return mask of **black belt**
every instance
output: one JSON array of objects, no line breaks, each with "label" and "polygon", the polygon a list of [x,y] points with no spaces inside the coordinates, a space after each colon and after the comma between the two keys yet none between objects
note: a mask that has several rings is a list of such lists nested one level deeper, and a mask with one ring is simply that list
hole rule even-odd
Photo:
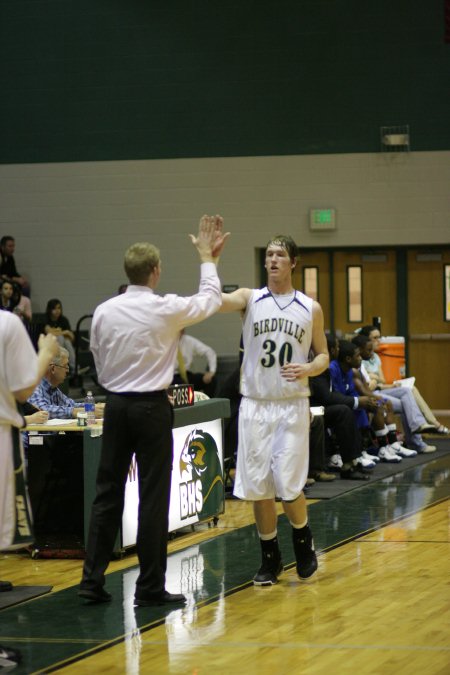
[{"label": "black belt", "polygon": [[146,392],[117,392],[107,391],[107,395],[120,396],[124,397],[137,398],[137,397],[144,398],[167,397],[167,390],[163,389],[165,390],[161,390]]}]

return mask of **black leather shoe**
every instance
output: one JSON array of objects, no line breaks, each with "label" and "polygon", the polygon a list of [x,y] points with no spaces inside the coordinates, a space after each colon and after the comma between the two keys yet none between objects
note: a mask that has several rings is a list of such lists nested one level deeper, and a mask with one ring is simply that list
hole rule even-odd
[{"label": "black leather shoe", "polygon": [[341,479],[350,480],[356,480],[365,481],[370,478],[370,474],[369,474],[358,468],[351,467],[351,468],[345,470],[343,469],[340,470],[340,475]]},{"label": "black leather shoe", "polygon": [[165,591],[158,595],[152,597],[142,598],[135,597],[134,604],[138,606],[159,606],[167,604],[182,604],[186,603],[186,597],[182,594],[175,594]]},{"label": "black leather shoe", "polygon": [[77,592],[79,597],[94,603],[99,603],[110,602],[113,596],[103,588],[96,589],[98,590],[81,589]]},{"label": "black leather shoe", "polygon": [[11,582],[7,581],[0,580],[0,592],[5,592],[10,591],[13,589],[13,585]]},{"label": "black leather shoe", "polygon": [[335,480],[336,479],[336,475],[335,473],[331,473],[324,471],[316,471],[318,472],[314,472],[312,476],[316,482],[330,482]]}]

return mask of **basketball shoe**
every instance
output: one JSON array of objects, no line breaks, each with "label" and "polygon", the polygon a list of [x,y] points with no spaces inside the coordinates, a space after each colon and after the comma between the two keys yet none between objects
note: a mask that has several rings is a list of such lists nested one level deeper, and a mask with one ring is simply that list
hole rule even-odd
[{"label": "basketball shoe", "polygon": [[339,471],[342,467],[343,463],[342,458],[340,454],[333,454],[329,459],[328,463],[328,467],[329,469]]},{"label": "basketball shoe", "polygon": [[315,552],[313,539],[311,531],[308,525],[300,529],[292,528],[292,535],[294,550],[296,558],[296,568],[298,576],[302,579],[306,579],[310,577],[314,574],[318,567],[317,557]]},{"label": "basketball shoe", "polygon": [[378,455],[383,462],[394,463],[398,463],[402,461],[402,457],[398,455],[395,451],[391,449],[389,445],[380,448]]},{"label": "basketball shoe", "polygon": [[283,565],[277,539],[273,540],[265,541],[260,540],[262,553],[262,562],[260,567],[253,579],[254,586],[267,586],[276,584],[278,581],[278,576],[283,572]]},{"label": "basketball shoe", "polygon": [[388,446],[392,449],[393,449],[396,454],[406,458],[413,457],[417,455],[417,451],[404,447],[400,442],[396,441]]},{"label": "basketball shoe", "polygon": [[378,456],[378,455],[371,454],[365,450],[363,450],[361,456],[371,462],[379,463],[380,459]]},{"label": "basketball shoe", "polygon": [[362,455],[355,459],[355,463],[365,469],[372,469],[376,466],[376,462],[372,460],[370,460]]}]

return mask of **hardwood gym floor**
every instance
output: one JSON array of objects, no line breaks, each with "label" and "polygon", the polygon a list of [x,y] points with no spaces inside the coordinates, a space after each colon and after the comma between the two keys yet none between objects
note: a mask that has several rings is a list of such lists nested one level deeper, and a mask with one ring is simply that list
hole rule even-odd
[{"label": "hardwood gym floor", "polygon": [[199,525],[196,532],[171,541],[167,588],[187,594],[189,603],[183,609],[133,608],[136,557],[130,555],[111,564],[107,578],[107,588],[114,595],[111,604],[87,606],[75,595],[81,569],[81,560],[32,559],[26,554],[0,554],[0,577],[19,585],[53,584],[52,593],[0,611],[0,643],[21,650],[24,662],[13,673],[116,673],[267,674],[407,674],[444,675],[450,672],[450,454],[408,469],[406,462],[398,474],[350,491],[339,497],[310,504],[309,513],[319,557],[319,571],[309,582],[300,582],[296,576],[290,541],[290,528],[283,515],[279,520],[279,536],[286,570],[276,587],[255,589],[250,581],[259,563],[259,548],[248,504],[229,500],[216,528]]}]

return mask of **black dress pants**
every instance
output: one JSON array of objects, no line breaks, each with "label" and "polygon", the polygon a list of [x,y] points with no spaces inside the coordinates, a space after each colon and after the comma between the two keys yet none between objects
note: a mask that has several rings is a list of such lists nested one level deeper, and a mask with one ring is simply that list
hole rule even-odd
[{"label": "black dress pants", "polygon": [[313,418],[310,426],[309,453],[309,475],[311,476],[315,473],[324,471],[326,466],[325,449],[324,416],[313,416]]},{"label": "black dress pants", "polygon": [[340,404],[325,406],[324,419],[325,427],[330,428],[335,435],[339,446],[342,459],[344,463],[350,463],[357,457],[361,455],[362,449],[362,442],[360,432],[358,428],[353,410],[345,405]]},{"label": "black dress pants", "polygon": [[109,394],[106,401],[101,456],[97,477],[96,494],[92,508],[85,563],[80,588],[88,590],[96,590],[104,584],[104,573],[110,561],[123,512],[125,487],[132,456],[135,452],[138,469],[139,502],[137,539],[137,553],[140,565],[140,573],[136,583],[136,596],[143,598],[155,596],[164,591],[167,559],[168,520],[173,450],[172,428],[173,422],[173,410],[164,391],[147,394]]}]

